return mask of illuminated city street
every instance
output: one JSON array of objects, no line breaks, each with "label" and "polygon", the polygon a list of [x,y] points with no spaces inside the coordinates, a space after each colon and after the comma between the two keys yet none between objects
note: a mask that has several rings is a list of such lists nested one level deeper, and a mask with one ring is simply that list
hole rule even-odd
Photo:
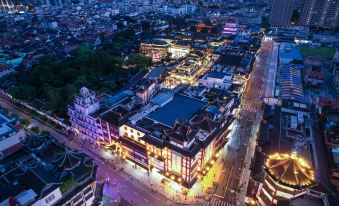
[{"label": "illuminated city street", "polygon": [[265,89],[265,76],[267,71],[267,67],[272,48],[272,41],[266,40],[259,51],[253,70],[245,87],[240,108],[233,126],[233,131],[231,135],[231,141],[229,144],[223,164],[219,165],[224,173],[221,178],[216,180],[217,183],[211,201],[204,205],[217,205],[220,201],[226,203],[223,205],[240,205],[244,204],[245,194],[247,187],[247,181],[249,177],[249,162],[253,155],[255,144],[256,133],[258,129],[260,120],[262,114],[261,109],[261,105],[263,101],[263,96]]},{"label": "illuminated city street", "polygon": [[239,206],[337,206],[339,199],[339,0],[203,0],[55,0],[1,0],[0,12],[0,206]]}]

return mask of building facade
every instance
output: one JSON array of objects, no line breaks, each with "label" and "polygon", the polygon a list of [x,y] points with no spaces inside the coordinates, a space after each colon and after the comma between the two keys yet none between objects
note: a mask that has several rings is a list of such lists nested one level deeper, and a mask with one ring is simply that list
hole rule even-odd
[{"label": "building facade", "polygon": [[160,40],[152,40],[154,41],[150,41],[142,42],[140,46],[140,53],[149,57],[152,58],[153,61],[156,62],[160,61],[166,57],[168,53],[169,44],[167,42]]},{"label": "building facade", "polygon": [[303,6],[300,17],[299,22],[300,25],[305,26],[309,26],[319,28],[323,28],[332,29],[339,28],[339,2],[335,0],[329,0],[325,1],[321,0],[305,0]]},{"label": "building facade", "polygon": [[228,90],[231,86],[233,83],[233,72],[231,67],[222,68],[222,66],[218,65],[214,67],[213,66],[212,70],[200,79],[199,80],[199,84],[200,86],[204,86],[208,88],[215,88],[224,90]]},{"label": "building facade", "polygon": [[101,126],[97,116],[99,111],[100,111],[100,107],[99,102],[94,92],[84,87],[80,89],[79,94],[75,96],[74,104],[68,106],[68,113],[72,126],[83,141],[84,140],[94,143],[102,138]]},{"label": "building facade", "polygon": [[0,106],[0,159],[3,157],[8,155],[16,151],[21,148],[21,141],[23,141],[26,137],[24,130],[20,124],[17,118],[10,117],[10,116],[4,113]]},{"label": "building facade", "polygon": [[278,154],[270,155],[266,161],[265,166],[265,179],[263,183],[259,186],[257,197],[257,203],[262,206],[278,205],[282,204],[285,199],[289,200],[297,197],[305,193],[307,188],[314,184],[314,173],[309,164],[302,158],[297,156],[296,151],[291,154]]},{"label": "building facade", "polygon": [[155,171],[161,174],[167,179],[183,186],[189,188],[199,179],[205,175],[215,162],[219,155],[219,151],[228,141],[229,127],[232,121],[232,113],[236,100],[236,96],[217,97],[207,104],[199,100],[179,94],[173,95],[164,95],[160,94],[158,98],[156,97],[138,113],[134,114],[133,112],[123,109],[121,105],[100,116],[103,130],[103,136],[111,137],[112,142],[108,144],[102,143],[113,152],[148,172]]},{"label": "building facade", "polygon": [[270,10],[269,17],[269,23],[272,25],[270,26],[279,27],[287,27],[291,24],[290,23],[295,5],[295,0],[270,0],[269,5]]}]

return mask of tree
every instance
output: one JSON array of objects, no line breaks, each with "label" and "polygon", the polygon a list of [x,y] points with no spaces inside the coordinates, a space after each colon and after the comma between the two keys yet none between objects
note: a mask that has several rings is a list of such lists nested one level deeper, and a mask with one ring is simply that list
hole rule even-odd
[{"label": "tree", "polygon": [[263,29],[264,27],[266,33],[267,32],[270,30],[270,24],[267,17],[262,17],[262,25],[261,25]]},{"label": "tree", "polygon": [[36,91],[34,87],[27,85],[21,84],[15,87],[10,88],[10,92],[13,97],[17,99],[24,100],[29,100],[29,101],[33,100],[36,96]]},{"label": "tree", "polygon": [[39,127],[32,127],[30,130],[35,133],[38,134],[40,131]]},{"label": "tree", "polygon": [[126,62],[127,64],[136,66],[138,68],[143,68],[148,67],[152,65],[152,61],[151,58],[141,55],[133,55],[129,56]]},{"label": "tree", "polygon": [[30,122],[28,119],[22,119],[20,122],[23,127],[27,128],[29,126]]}]

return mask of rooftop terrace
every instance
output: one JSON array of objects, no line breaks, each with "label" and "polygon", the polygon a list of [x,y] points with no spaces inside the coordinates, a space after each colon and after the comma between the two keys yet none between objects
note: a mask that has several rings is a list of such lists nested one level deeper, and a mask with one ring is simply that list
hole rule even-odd
[{"label": "rooftop terrace", "polygon": [[175,96],[174,96],[173,100],[149,115],[148,118],[149,118],[160,123],[169,127],[173,127],[175,125],[175,121],[178,120],[185,122],[189,120],[192,116],[206,105],[206,103],[198,100],[181,95],[177,95]]}]

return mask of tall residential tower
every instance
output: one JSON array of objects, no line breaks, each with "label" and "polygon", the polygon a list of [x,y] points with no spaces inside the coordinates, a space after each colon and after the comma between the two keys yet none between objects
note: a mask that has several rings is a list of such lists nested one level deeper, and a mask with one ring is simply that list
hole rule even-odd
[{"label": "tall residential tower", "polygon": [[295,5],[295,3],[294,5],[295,0],[271,0],[269,4],[270,10],[269,21],[272,26],[277,27],[286,27],[290,25],[290,23]]},{"label": "tall residential tower", "polygon": [[306,26],[326,28],[328,29],[332,29],[339,28],[339,1],[337,0],[305,0],[304,2],[299,21],[300,21],[300,25]]}]

